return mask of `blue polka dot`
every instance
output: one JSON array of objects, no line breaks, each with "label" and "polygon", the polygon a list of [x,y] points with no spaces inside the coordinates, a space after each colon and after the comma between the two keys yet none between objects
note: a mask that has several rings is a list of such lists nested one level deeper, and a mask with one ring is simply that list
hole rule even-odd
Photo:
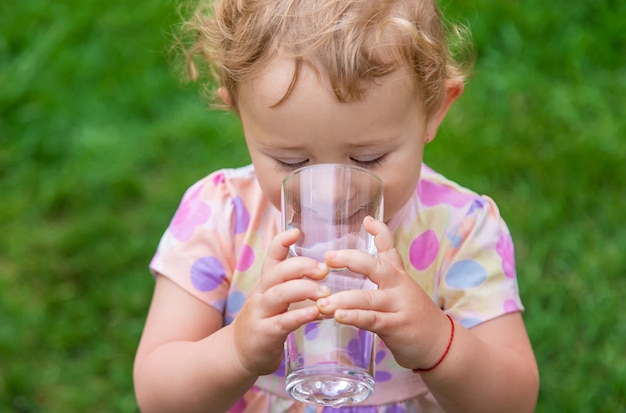
[{"label": "blue polka dot", "polygon": [[446,282],[451,288],[462,289],[476,287],[483,283],[487,277],[487,272],[485,268],[477,262],[473,260],[463,260],[452,265],[446,273]]},{"label": "blue polka dot", "polygon": [[451,243],[452,248],[458,248],[461,243],[463,242],[464,238],[462,235],[458,234],[458,232],[460,225],[455,225],[450,231],[447,235],[448,239],[452,242]]},{"label": "blue polka dot", "polygon": [[466,328],[471,328],[481,323],[482,323],[483,320],[478,318],[473,317],[469,317],[461,320],[460,323]]},{"label": "blue polka dot", "polygon": [[244,294],[240,292],[234,292],[228,296],[226,308],[226,315],[225,320],[226,324],[230,324],[234,319],[239,312],[246,298]]}]

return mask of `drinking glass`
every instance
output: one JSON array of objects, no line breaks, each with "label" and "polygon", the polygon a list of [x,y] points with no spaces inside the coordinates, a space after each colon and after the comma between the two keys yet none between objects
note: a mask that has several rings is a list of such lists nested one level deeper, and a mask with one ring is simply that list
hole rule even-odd
[{"label": "drinking glass", "polygon": [[[318,164],[301,168],[291,173],[282,181],[281,213],[283,229],[299,228],[301,236],[289,249],[289,257],[304,256],[323,262],[326,250],[358,249],[373,255],[377,254],[373,236],[363,228],[363,220],[368,215],[379,220],[383,220],[383,183],[378,177],[366,169],[350,165],[334,164]],[[286,384],[287,393],[294,399],[308,403],[335,407],[360,403],[372,394],[374,387],[374,333],[338,323],[331,317],[315,320],[290,333],[285,344]],[[345,268],[331,268],[327,277],[319,282],[328,286],[332,293],[354,289],[376,289],[376,285],[363,275],[354,273]],[[291,308],[315,305],[313,301],[309,300],[293,304]]]}]

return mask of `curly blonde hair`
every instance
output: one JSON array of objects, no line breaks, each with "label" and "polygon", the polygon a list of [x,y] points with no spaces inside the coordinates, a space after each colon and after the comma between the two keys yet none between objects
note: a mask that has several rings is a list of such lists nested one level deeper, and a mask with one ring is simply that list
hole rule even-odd
[{"label": "curly blonde hair", "polygon": [[[467,33],[459,26],[447,27],[435,0],[199,0],[191,16],[183,25],[187,74],[194,82],[207,73],[227,90],[236,109],[238,84],[253,77],[265,68],[279,55],[294,58],[296,69],[290,87],[277,105],[287,98],[297,81],[302,62],[310,62],[326,76],[339,102],[354,102],[362,99],[370,83],[405,64],[412,69],[416,86],[423,96],[427,113],[433,111],[445,91],[446,80],[466,81],[472,60],[457,59],[458,51],[468,50]],[[450,44],[462,47],[453,48]]]}]

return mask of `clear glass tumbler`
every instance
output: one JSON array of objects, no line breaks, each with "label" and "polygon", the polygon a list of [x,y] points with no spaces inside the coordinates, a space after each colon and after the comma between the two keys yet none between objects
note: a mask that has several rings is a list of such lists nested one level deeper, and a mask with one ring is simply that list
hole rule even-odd
[{"label": "clear glass tumbler", "polygon": [[[307,256],[323,262],[326,250],[358,249],[373,255],[377,254],[373,236],[363,229],[363,219],[369,215],[379,220],[383,220],[383,185],[381,180],[368,170],[350,165],[334,164],[318,164],[298,169],[284,179],[282,185],[282,203],[281,208],[283,229],[300,228],[301,234],[299,240],[290,247],[289,256]],[[374,387],[374,361],[373,354],[376,337],[372,332],[337,323],[333,318],[323,318],[307,324],[288,335],[285,345],[286,379],[286,390],[294,399],[308,403],[335,407],[360,403],[372,394]],[[332,293],[353,289],[376,289],[376,285],[362,275],[354,273],[345,268],[331,268],[329,275],[321,282],[328,286]],[[310,300],[292,305],[299,307],[315,304]]]}]

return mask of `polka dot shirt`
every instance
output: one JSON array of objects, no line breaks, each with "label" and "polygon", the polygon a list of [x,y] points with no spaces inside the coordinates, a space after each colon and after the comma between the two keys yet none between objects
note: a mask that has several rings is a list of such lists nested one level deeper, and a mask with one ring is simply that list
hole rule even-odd
[{"label": "polka dot shirt", "polygon": [[[467,328],[507,313],[523,311],[516,278],[513,244],[508,230],[494,202],[460,186],[423,165],[418,187],[412,198],[387,224],[394,233],[396,247],[402,256],[407,271],[445,312]],[[260,189],[252,165],[241,168],[217,171],[196,183],[187,190],[161,241],[150,266],[152,273],[167,277],[188,292],[223,314],[225,325],[232,322],[259,276],[262,263],[269,243],[279,230],[280,212],[273,207]],[[229,413],[412,413],[441,411],[418,374],[398,366],[383,342],[379,340],[376,355],[375,392],[363,405],[334,409],[307,405],[293,401],[284,391],[284,365],[271,375],[260,377],[257,382],[232,409]]]}]

